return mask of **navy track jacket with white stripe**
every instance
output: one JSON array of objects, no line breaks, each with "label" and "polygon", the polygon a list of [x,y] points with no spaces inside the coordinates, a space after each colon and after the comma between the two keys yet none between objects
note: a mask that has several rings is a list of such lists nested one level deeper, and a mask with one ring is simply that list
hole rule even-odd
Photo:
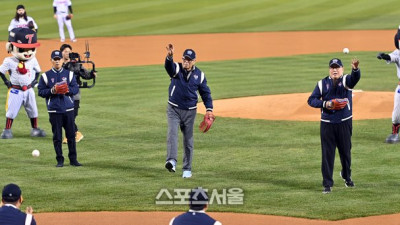
[{"label": "navy track jacket with white stripe", "polygon": [[[74,111],[74,104],[73,95],[78,94],[79,88],[74,75],[73,72],[62,68],[58,71],[53,68],[52,69],[42,74],[41,79],[40,77],[38,88],[39,92],[38,95],[46,99],[46,103],[47,107],[49,113],[64,113],[68,111]],[[56,83],[64,81],[64,79],[67,83],[69,88],[69,92],[65,95],[61,94],[52,94],[51,89]]]},{"label": "navy track jacket with white stripe", "polygon": [[[333,80],[328,76],[318,82],[314,90],[308,100],[308,104],[312,107],[321,108],[321,121],[331,123],[340,123],[344,121],[352,118],[352,109],[353,105],[352,100],[352,90],[360,79],[361,74],[360,69],[352,70],[351,76],[347,74],[342,76],[338,80],[336,87],[333,84]],[[349,102],[347,106],[340,110],[332,110],[326,109],[326,102],[336,98],[340,99],[343,98],[348,98]]]},{"label": "navy track jacket with white stripe", "polygon": [[197,92],[198,91],[202,99],[207,111],[213,111],[213,106],[211,92],[207,85],[207,81],[205,75],[201,70],[194,66],[191,71],[187,71],[183,68],[181,63],[174,62],[172,58],[166,57],[165,64],[165,68],[167,72],[171,79],[171,82],[169,88],[169,104],[184,110],[195,109],[197,108],[198,97]]}]

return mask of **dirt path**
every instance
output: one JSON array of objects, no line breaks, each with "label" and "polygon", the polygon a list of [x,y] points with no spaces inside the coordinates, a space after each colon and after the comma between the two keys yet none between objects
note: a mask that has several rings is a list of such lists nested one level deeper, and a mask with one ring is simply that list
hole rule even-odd
[{"label": "dirt path", "polygon": [[[167,225],[172,218],[181,214],[183,212],[78,212],[74,213],[44,213],[36,214],[35,217],[39,225],[124,225]],[[399,214],[366,217],[335,221],[313,220],[308,219],[265,215],[246,214],[224,213],[210,213],[208,214],[225,225],[311,225],[374,225],[378,224],[391,225],[399,225]]]},{"label": "dirt path", "polygon": [[[312,108],[307,104],[307,100],[311,93],[309,93],[301,93],[278,95],[273,95],[249,97],[238,98],[217,100],[213,101],[214,107],[214,111],[216,115],[224,117],[246,118],[255,119],[278,120],[303,121],[320,121],[320,109]],[[393,92],[364,92],[356,89],[353,93],[353,120],[376,119],[391,118],[393,108],[394,94]],[[203,104],[199,102],[198,107],[200,113],[206,112]]]},{"label": "dirt path", "polygon": [[[77,43],[66,42],[72,45],[74,50],[82,55],[85,50],[85,40],[89,40],[92,59],[98,67],[118,67],[140,65],[148,65],[163,64],[165,55],[165,45],[172,42],[176,47],[177,60],[186,47],[196,49],[198,61],[209,61],[266,57],[335,52],[341,52],[344,47],[348,48],[352,51],[388,51],[394,48],[392,41],[394,33],[392,30],[386,31],[328,31],[306,32],[270,32],[256,33],[212,34],[165,35],[149,36],[138,36],[103,38],[85,38],[79,39]],[[50,67],[49,59],[51,51],[60,47],[61,43],[57,40],[40,40],[40,32],[39,34],[39,41],[41,45],[38,50],[37,57],[44,72]],[[4,49],[0,51],[0,60],[9,55]],[[5,42],[0,42],[0,46],[5,46]]]},{"label": "dirt path", "polygon": [[[96,67],[122,67],[126,66],[163,64],[165,53],[164,47],[168,43],[175,44],[178,57],[185,48],[192,48],[196,50],[198,57],[198,61],[210,61],[294,55],[339,52],[345,47],[353,51],[389,51],[393,49],[392,37],[395,31],[331,31],[309,32],[275,32],[224,34],[176,35],[145,36],[79,39],[77,43],[72,44],[75,51],[83,55],[85,39],[90,42],[92,60],[96,62]],[[280,95],[279,99],[285,98],[283,109],[271,108],[272,102],[276,100],[277,96],[261,96],[249,98],[231,99],[215,101],[215,108],[217,116],[238,117],[236,105],[241,105],[241,111],[240,115],[244,115],[243,109],[248,109],[248,118],[260,119],[299,120],[308,120],[315,121],[319,119],[319,110],[305,106],[309,93]],[[43,225],[82,225],[107,225],[158,224],[167,225],[171,217],[181,214],[177,212],[80,212],[76,213],[41,213],[35,214],[38,224]],[[398,225],[400,220],[400,214],[377,216],[351,219],[339,221],[326,221],[263,215],[223,213],[209,213],[224,224],[237,225],[250,224],[255,225],[268,224],[291,225],[373,225],[377,224]],[[356,92],[354,98],[354,119],[379,118],[390,118],[393,105],[393,93],[377,92]],[[52,50],[58,49],[61,44],[58,40],[39,40],[41,46],[38,51],[37,57],[44,72],[51,67],[49,57]],[[0,53],[1,59],[9,55],[3,49]],[[376,102],[373,104],[364,104],[365,99]],[[368,105],[375,105],[374,109],[367,109]],[[253,105],[257,105],[257,110],[250,109]],[[0,42],[0,46],[5,46],[5,42]],[[254,112],[269,112],[262,114],[258,114]],[[363,110],[357,109],[363,104]],[[260,105],[266,107],[261,110]],[[242,104],[248,104],[244,108]],[[298,105],[293,104],[298,101]]]}]

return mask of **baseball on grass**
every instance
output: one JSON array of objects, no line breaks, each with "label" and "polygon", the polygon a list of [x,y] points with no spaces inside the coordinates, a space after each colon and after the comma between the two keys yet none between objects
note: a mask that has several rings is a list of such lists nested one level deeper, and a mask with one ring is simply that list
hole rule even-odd
[{"label": "baseball on grass", "polygon": [[32,156],[35,157],[39,157],[40,155],[40,154],[39,150],[36,149],[32,151]]},{"label": "baseball on grass", "polygon": [[348,48],[344,48],[343,51],[344,54],[348,54],[349,53],[349,49]]}]

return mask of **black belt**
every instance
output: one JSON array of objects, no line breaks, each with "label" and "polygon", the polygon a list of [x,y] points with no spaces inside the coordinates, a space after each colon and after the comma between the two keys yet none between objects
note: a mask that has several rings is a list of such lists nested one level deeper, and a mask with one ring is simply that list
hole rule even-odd
[{"label": "black belt", "polygon": [[32,88],[31,84],[22,86],[16,85],[12,85],[12,88],[20,90],[25,91],[31,88]]}]

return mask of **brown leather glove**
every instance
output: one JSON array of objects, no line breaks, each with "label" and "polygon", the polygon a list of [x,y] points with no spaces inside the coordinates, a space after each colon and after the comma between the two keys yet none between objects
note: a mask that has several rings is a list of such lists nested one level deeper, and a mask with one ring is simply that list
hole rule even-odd
[{"label": "brown leather glove", "polygon": [[342,99],[333,99],[327,102],[326,103],[326,108],[330,110],[340,110],[344,108],[349,102],[350,101],[346,98]]},{"label": "brown leather glove", "polygon": [[210,129],[212,125],[215,120],[215,117],[212,112],[207,112],[204,116],[203,120],[200,124],[199,128],[201,132],[205,133]]}]

